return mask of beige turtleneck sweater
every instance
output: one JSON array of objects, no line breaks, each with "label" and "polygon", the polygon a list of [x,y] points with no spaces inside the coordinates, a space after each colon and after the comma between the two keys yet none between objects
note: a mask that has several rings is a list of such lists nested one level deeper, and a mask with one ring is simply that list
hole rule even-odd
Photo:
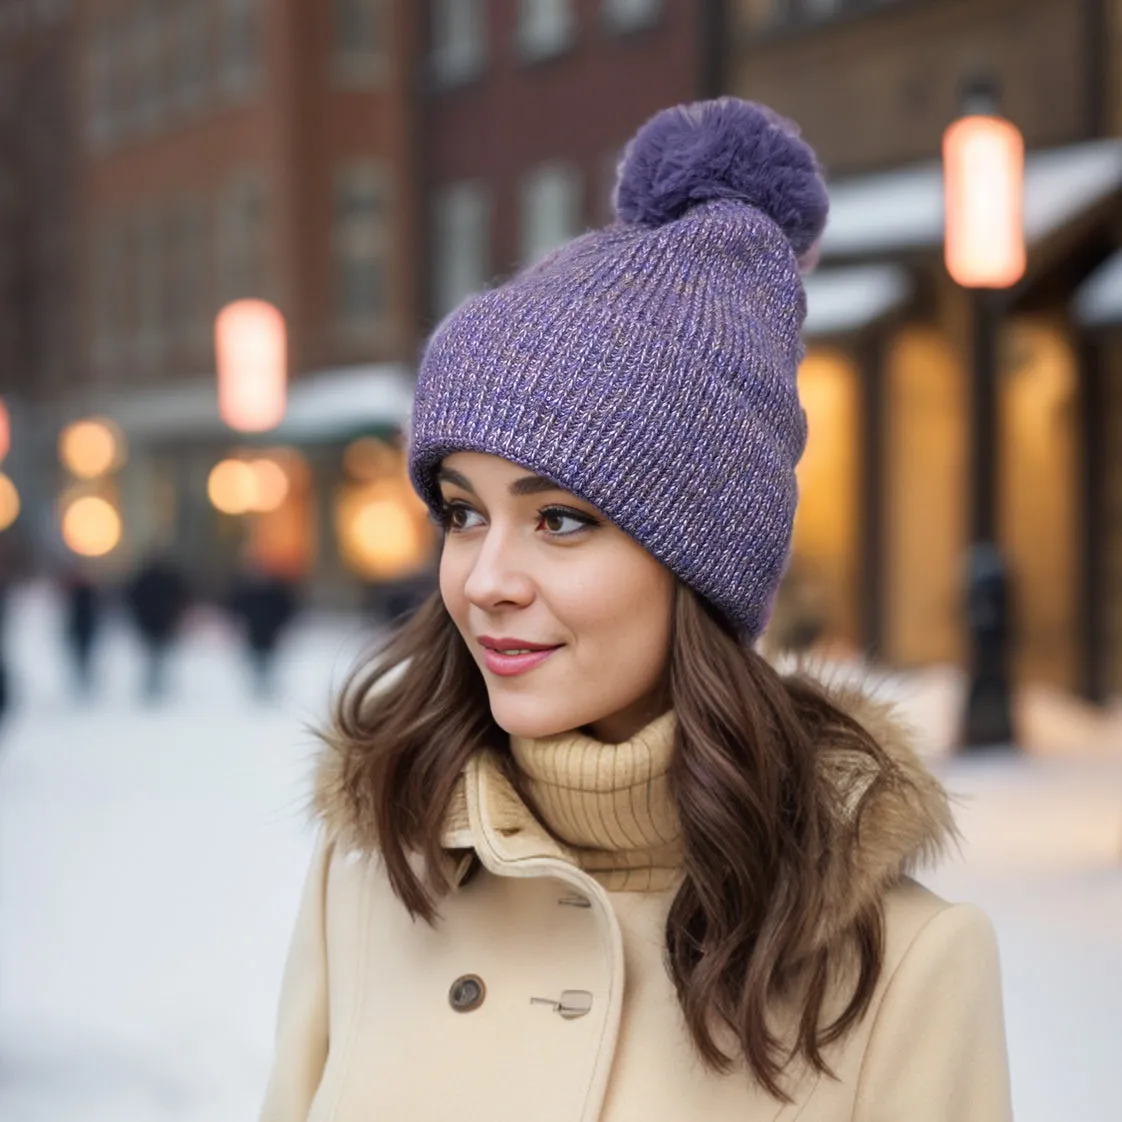
[{"label": "beige turtleneck sweater", "polygon": [[511,753],[521,776],[521,784],[543,824],[571,849],[580,866],[611,891],[651,892],[669,888],[679,877],[681,861],[681,832],[668,781],[676,725],[673,711],[668,711],[623,744],[605,744],[579,731],[538,739],[511,737]]}]

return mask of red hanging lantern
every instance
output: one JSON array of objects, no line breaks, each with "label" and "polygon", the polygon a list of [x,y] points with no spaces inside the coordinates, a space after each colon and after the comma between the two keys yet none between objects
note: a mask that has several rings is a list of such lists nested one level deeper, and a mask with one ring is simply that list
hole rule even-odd
[{"label": "red hanging lantern", "polygon": [[276,307],[264,301],[247,299],[229,304],[218,313],[215,329],[219,413],[225,423],[239,432],[263,432],[275,428],[284,419],[287,402],[287,343],[284,317]]},{"label": "red hanging lantern", "polygon": [[0,463],[2,463],[9,453],[11,444],[11,424],[9,411],[4,401],[0,398]]},{"label": "red hanging lantern", "polygon": [[943,141],[945,204],[945,263],[952,278],[963,287],[1000,289],[1010,287],[1022,278],[1026,265],[1023,220],[1024,148],[1022,133],[1009,121],[993,114],[972,114],[956,120],[946,130]]}]

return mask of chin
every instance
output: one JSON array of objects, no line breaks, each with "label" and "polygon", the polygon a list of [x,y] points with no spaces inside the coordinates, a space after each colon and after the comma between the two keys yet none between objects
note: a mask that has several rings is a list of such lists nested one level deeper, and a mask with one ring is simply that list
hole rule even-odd
[{"label": "chin", "polygon": [[582,716],[574,712],[559,711],[541,703],[539,699],[531,696],[518,698],[498,696],[490,692],[489,697],[492,716],[501,729],[510,735],[530,739],[538,739],[570,731],[584,723]]}]

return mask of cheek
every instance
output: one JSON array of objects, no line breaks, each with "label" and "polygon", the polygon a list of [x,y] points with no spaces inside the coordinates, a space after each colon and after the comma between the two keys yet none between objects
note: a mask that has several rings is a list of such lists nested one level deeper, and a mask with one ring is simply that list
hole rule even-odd
[{"label": "cheek", "polygon": [[466,577],[465,565],[463,559],[457,556],[457,551],[446,544],[442,550],[439,568],[439,587],[447,612],[461,629],[465,621],[466,599],[464,592]]},{"label": "cheek", "polygon": [[609,673],[615,682],[627,681],[631,688],[648,688],[658,680],[664,667],[669,644],[672,578],[660,565],[644,561],[642,565],[604,566],[595,579],[587,583],[580,598],[572,603],[572,626],[584,651],[580,654],[597,665],[587,667],[591,673]]}]

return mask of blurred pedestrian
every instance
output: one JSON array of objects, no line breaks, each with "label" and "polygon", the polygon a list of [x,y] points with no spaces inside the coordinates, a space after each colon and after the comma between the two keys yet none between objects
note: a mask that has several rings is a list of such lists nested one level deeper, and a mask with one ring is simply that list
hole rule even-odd
[{"label": "blurred pedestrian", "polygon": [[0,724],[2,724],[7,716],[11,703],[11,689],[8,654],[7,627],[9,588],[7,580],[0,578]]},{"label": "blurred pedestrian", "polygon": [[236,578],[229,599],[229,608],[242,627],[250,660],[256,694],[263,699],[272,696],[275,686],[275,662],[279,639],[296,614],[297,598],[293,583],[279,574],[270,573],[258,567],[249,567]]},{"label": "blurred pedestrian", "polygon": [[186,579],[170,559],[155,555],[142,565],[126,589],[125,601],[145,650],[145,668],[143,677],[142,694],[147,701],[158,701],[167,692],[167,663],[169,652],[176,639],[182,618],[189,602],[189,592]]},{"label": "blurred pedestrian", "polygon": [[87,696],[94,690],[93,653],[100,626],[102,610],[101,593],[95,583],[79,570],[73,569],[64,580],[65,615],[64,636],[70,655],[75,692],[81,696]]},{"label": "blurred pedestrian", "polygon": [[323,823],[290,950],[263,1122],[315,1119],[604,1120],[1008,1122],[1011,1116],[998,961],[992,926],[977,908],[944,902],[908,876],[954,836],[947,797],[888,708],[856,689],[778,673],[755,649],[791,544],[805,423],[797,382],[805,304],[800,268],[811,261],[826,218],[826,191],[813,153],[788,123],[762,107],[729,98],[659,113],[627,147],[616,192],[618,218],[462,305],[438,326],[421,359],[412,414],[410,477],[444,530],[439,590],[346,685],[325,735],[314,800]]}]

